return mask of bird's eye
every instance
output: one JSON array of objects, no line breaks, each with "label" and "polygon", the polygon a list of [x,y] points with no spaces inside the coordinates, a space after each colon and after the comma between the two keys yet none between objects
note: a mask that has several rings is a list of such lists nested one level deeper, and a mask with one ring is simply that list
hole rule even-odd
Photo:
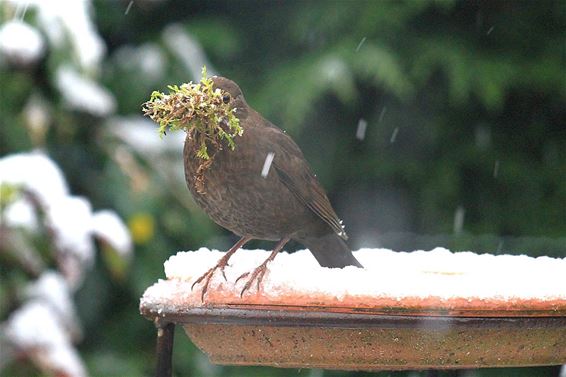
[{"label": "bird's eye", "polygon": [[222,98],[223,103],[227,104],[230,100],[230,96],[229,94],[225,94]]}]

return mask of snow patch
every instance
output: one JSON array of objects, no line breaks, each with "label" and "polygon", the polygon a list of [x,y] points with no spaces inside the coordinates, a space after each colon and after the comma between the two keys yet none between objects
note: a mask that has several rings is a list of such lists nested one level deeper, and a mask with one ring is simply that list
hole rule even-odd
[{"label": "snow patch", "polygon": [[92,217],[92,209],[90,203],[85,198],[79,197],[67,197],[57,200],[59,201],[49,203],[49,210],[47,214],[48,225],[55,231],[55,241],[59,250],[66,253],[71,253],[79,259],[82,264],[91,264],[94,258],[94,244],[91,237],[92,225],[91,221]]},{"label": "snow patch", "polygon": [[157,137],[158,131],[155,123],[149,119],[139,116],[120,117],[116,116],[109,119],[106,123],[106,129],[114,136],[118,138],[135,150],[143,155],[152,154],[159,154],[168,151],[172,151],[177,152],[182,149],[186,134],[182,132],[173,132],[165,138],[161,139]]},{"label": "snow patch", "polygon": [[132,240],[128,229],[124,223],[114,211],[108,210],[100,210],[102,211],[95,212],[92,221],[92,229],[95,236],[100,238],[109,244],[110,246],[124,257],[128,257],[132,251]]},{"label": "snow patch", "polygon": [[32,63],[40,59],[44,52],[45,47],[45,43],[40,33],[30,25],[19,20],[11,20],[0,26],[0,55],[6,56],[9,60],[16,63],[27,64]]},{"label": "snow patch", "polygon": [[156,81],[162,77],[165,70],[166,62],[166,58],[158,45],[151,43],[141,44],[139,47],[127,45],[118,49],[114,55],[117,64],[125,69],[132,70],[132,68],[139,70],[141,75],[140,79],[152,81]]},{"label": "snow patch", "polygon": [[78,354],[74,349],[68,336],[56,313],[52,310],[48,304],[40,301],[31,301],[13,313],[6,324],[5,333],[6,338],[18,348],[24,351],[44,369],[58,375],[65,375],[79,377],[87,375],[86,370]]},{"label": "snow patch", "polygon": [[204,51],[198,41],[185,31],[181,25],[175,24],[166,27],[162,34],[162,39],[171,52],[173,54],[182,62],[191,75],[192,80],[200,80],[202,67],[206,66],[209,77],[217,74],[216,71],[206,57]]},{"label": "snow patch", "polygon": [[61,66],[57,71],[55,76],[56,85],[68,106],[72,108],[90,113],[102,117],[113,113],[116,107],[116,101],[113,95],[106,89],[102,87],[96,82],[79,73],[73,68],[69,66]]},{"label": "snow patch", "polygon": [[57,260],[69,281],[80,282],[83,268],[92,264],[94,257],[94,247],[93,236],[98,236],[110,245],[123,256],[131,254],[132,242],[127,228],[114,211],[103,210],[93,214],[90,202],[86,198],[69,195],[69,191],[62,172],[54,162],[41,152],[32,152],[6,156],[0,159],[0,184],[10,184],[22,190],[18,197],[8,205],[4,213],[6,224],[12,227],[23,227],[33,231],[38,228],[38,218],[36,214],[36,205],[45,211],[45,224],[49,229],[59,253]]},{"label": "snow patch", "polygon": [[40,300],[48,304],[63,318],[69,320],[73,319],[75,315],[74,305],[71,298],[71,291],[64,277],[60,274],[54,271],[45,271],[39,278],[26,288],[26,296],[31,300]]},{"label": "snow patch", "polygon": [[0,159],[0,184],[8,184],[24,187],[37,197],[42,203],[48,203],[68,195],[69,191],[63,175],[61,171],[57,165],[41,151],[34,151],[36,152],[15,154],[4,157]]},{"label": "snow patch", "polygon": [[[427,298],[433,296],[443,299],[458,298],[495,298],[507,300],[520,299],[535,299],[539,300],[566,299],[566,289],[563,284],[566,273],[566,258],[561,259],[546,257],[536,258],[525,256],[478,254],[467,252],[454,253],[444,248],[437,248],[431,251],[397,252],[386,249],[361,249],[354,254],[365,268],[348,267],[341,269],[321,268],[308,250],[303,250],[290,254],[282,251],[268,266],[269,271],[262,283],[262,291],[264,295],[275,296],[290,292],[300,292],[305,295],[330,295],[339,299],[345,296],[404,297]],[[179,252],[164,263],[166,277],[170,280],[176,280],[191,283],[209,268],[215,265],[224,253],[203,248],[192,252]],[[239,250],[230,260],[230,264],[225,270],[228,284],[232,284],[241,274],[251,271],[267,258],[269,252],[262,250]],[[226,283],[220,272],[213,277],[213,285]]]},{"label": "snow patch", "polygon": [[29,201],[22,199],[17,199],[6,207],[3,220],[8,227],[20,227],[28,230],[34,232],[38,230],[38,225],[37,216],[34,208]]},{"label": "snow patch", "polygon": [[57,0],[53,1],[37,0],[8,0],[8,2],[13,4],[18,7],[25,7],[36,10],[37,14],[38,23],[40,27],[46,34],[50,43],[55,47],[61,49],[66,48],[67,41],[70,41],[71,47],[79,62],[81,67],[92,71],[98,69],[100,63],[106,51],[106,47],[103,40],[98,34],[94,24],[89,14],[92,10],[91,1],[87,0],[75,1],[69,1]]}]

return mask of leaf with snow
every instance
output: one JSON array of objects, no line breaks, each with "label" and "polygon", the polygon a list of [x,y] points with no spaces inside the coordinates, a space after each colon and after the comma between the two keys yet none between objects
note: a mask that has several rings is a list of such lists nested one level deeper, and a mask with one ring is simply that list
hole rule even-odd
[{"label": "leaf with snow", "polygon": [[23,195],[6,204],[4,215],[8,219],[6,223],[12,227],[24,227],[31,230],[37,229],[38,219],[35,212],[37,204],[45,213],[44,220],[56,247],[56,262],[71,286],[76,287],[83,277],[83,270],[91,265],[94,259],[94,248],[93,235],[100,238],[123,258],[131,253],[132,242],[127,228],[114,211],[104,210],[93,214],[90,202],[86,198],[69,195],[68,188],[62,173],[56,164],[42,153],[33,152],[6,156],[0,159],[0,186],[3,190],[9,186],[14,186],[31,195]]},{"label": "leaf with snow", "polygon": [[131,236],[127,227],[118,215],[114,211],[108,210],[102,210],[95,212],[92,218],[92,229],[94,236],[100,239],[123,257],[126,258],[130,256],[132,251],[132,241]]},{"label": "leaf with snow", "polygon": [[182,133],[175,133],[161,140],[155,137],[155,123],[149,119],[139,116],[120,117],[116,116],[110,118],[105,124],[105,128],[109,133],[118,138],[143,156],[147,156],[148,154],[155,155],[181,150],[185,139],[186,135]]},{"label": "leaf with snow", "polygon": [[52,201],[68,195],[68,187],[60,168],[48,157],[42,152],[31,152],[9,155],[0,159],[0,184],[8,183],[9,184],[23,187],[34,195],[43,203],[48,203]]},{"label": "leaf with snow", "polygon": [[16,348],[23,351],[43,372],[53,375],[80,377],[87,375],[85,367],[77,352],[74,348],[69,335],[62,324],[60,318],[47,303],[35,300],[26,304],[13,313],[3,327],[3,335]]},{"label": "leaf with snow", "polygon": [[13,228],[22,228],[35,233],[39,228],[39,226],[36,211],[32,203],[28,200],[20,198],[10,203],[9,203],[3,211],[2,215],[6,225]]},{"label": "leaf with snow", "polygon": [[32,26],[19,20],[11,20],[0,26],[0,56],[4,56],[11,62],[15,64],[29,64],[35,62],[41,58],[45,49],[45,43],[40,33]]},{"label": "leaf with snow", "polygon": [[89,265],[93,262],[94,254],[94,245],[91,238],[92,224],[92,210],[90,202],[82,197],[69,196],[54,202],[49,203],[49,210],[47,214],[47,220],[49,227],[55,232],[55,241],[59,250],[65,253],[71,253],[78,258],[81,263]]},{"label": "leaf with snow", "polygon": [[216,75],[216,71],[208,60],[204,51],[198,40],[188,33],[185,30],[180,24],[172,24],[165,28],[162,35],[162,39],[173,55],[177,57],[182,62],[186,69],[190,74],[192,79],[195,80],[199,78],[201,73],[201,67],[206,66],[209,72],[212,76]]},{"label": "leaf with snow", "polygon": [[25,7],[36,12],[38,27],[46,34],[51,48],[62,50],[69,49],[69,41],[72,55],[77,58],[81,68],[92,71],[98,69],[100,62],[106,51],[105,43],[97,31],[92,19],[89,14],[92,10],[92,5],[90,0],[76,1],[56,1],[34,0],[9,0],[6,2],[18,6]]},{"label": "leaf with snow", "polygon": [[25,290],[26,298],[31,301],[35,300],[43,302],[49,305],[52,310],[60,317],[61,323],[65,328],[69,334],[79,334],[79,324],[77,315],[75,310],[75,306],[72,300],[72,292],[70,287],[64,276],[53,270],[47,270],[41,274],[39,278],[27,286]]},{"label": "leaf with snow", "polygon": [[116,108],[116,100],[109,90],[103,87],[93,80],[80,73],[70,66],[62,66],[57,69],[55,76],[55,85],[58,89],[67,105],[71,108],[89,113],[101,117],[106,116],[114,112]]}]

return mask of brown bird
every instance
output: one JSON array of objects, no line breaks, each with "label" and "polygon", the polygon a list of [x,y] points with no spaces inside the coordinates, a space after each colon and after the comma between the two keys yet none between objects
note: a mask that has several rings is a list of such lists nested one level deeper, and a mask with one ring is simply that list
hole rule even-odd
[{"label": "brown bird", "polygon": [[196,156],[199,147],[193,134],[196,128],[187,134],[184,147],[184,163],[187,186],[195,200],[214,222],[242,237],[221,259],[217,264],[195,281],[194,285],[204,280],[202,294],[203,299],[214,272],[220,269],[225,278],[224,269],[230,257],[249,240],[254,239],[278,241],[270,256],[252,272],[244,274],[237,279],[250,276],[242,291],[241,296],[256,280],[258,289],[268,264],[290,239],[296,240],[308,248],[321,266],[335,268],[350,266],[362,267],[346,243],[347,236],[340,220],[333,209],[324,191],[296,143],[280,129],[264,118],[247,104],[238,85],[225,77],[212,77],[214,87],[221,90],[223,102],[228,104],[238,118],[244,134],[235,138],[236,149],[224,148],[219,150],[209,145],[209,154],[214,156],[211,164],[203,172],[198,170],[203,161]]}]

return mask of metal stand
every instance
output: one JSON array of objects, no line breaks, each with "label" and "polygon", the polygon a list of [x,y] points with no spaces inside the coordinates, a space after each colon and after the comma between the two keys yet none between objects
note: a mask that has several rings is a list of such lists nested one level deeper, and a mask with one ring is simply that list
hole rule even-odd
[{"label": "metal stand", "polygon": [[155,375],[157,377],[172,377],[172,356],[174,337],[175,323],[157,324],[157,325],[157,344],[156,348],[157,358],[157,363]]}]

